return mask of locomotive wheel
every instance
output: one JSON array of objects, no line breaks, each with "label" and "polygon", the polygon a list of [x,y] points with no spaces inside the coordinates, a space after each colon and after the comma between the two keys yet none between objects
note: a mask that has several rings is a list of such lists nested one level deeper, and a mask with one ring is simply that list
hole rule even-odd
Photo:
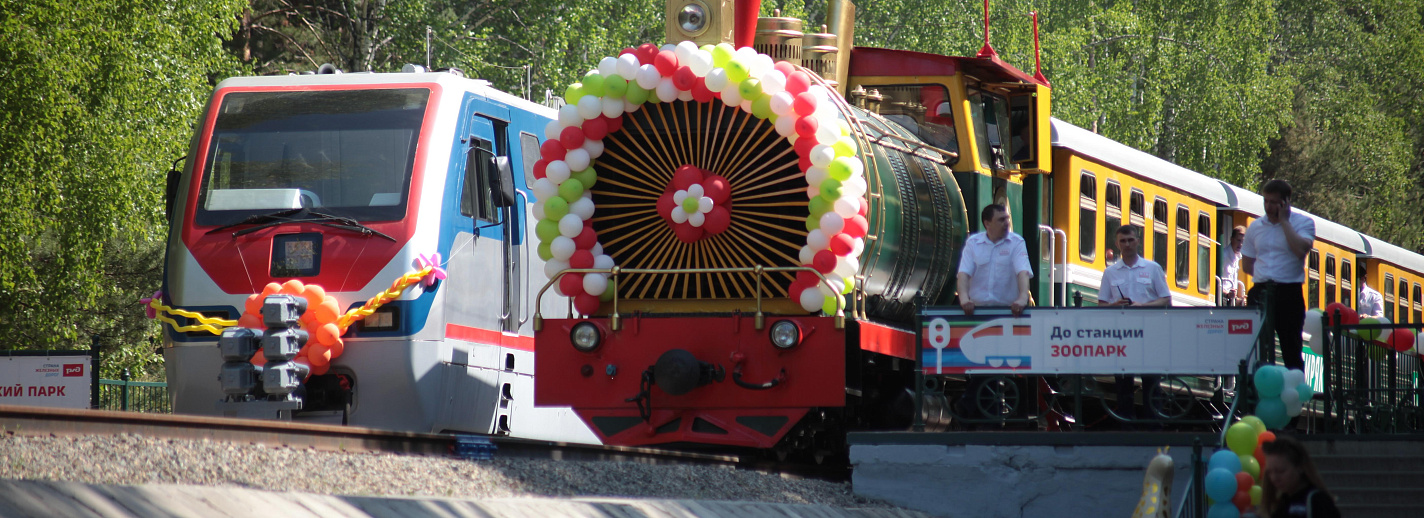
[{"label": "locomotive wheel", "polygon": [[984,381],[974,393],[973,398],[979,411],[983,416],[993,418],[1005,418],[1015,414],[1021,402],[1021,395],[1017,384],[1007,377],[1003,376],[994,376]]},{"label": "locomotive wheel", "polygon": [[1160,419],[1179,419],[1185,417],[1189,412],[1193,403],[1193,397],[1187,384],[1181,378],[1174,376],[1166,376],[1157,389],[1152,391],[1149,398],[1151,411]]}]

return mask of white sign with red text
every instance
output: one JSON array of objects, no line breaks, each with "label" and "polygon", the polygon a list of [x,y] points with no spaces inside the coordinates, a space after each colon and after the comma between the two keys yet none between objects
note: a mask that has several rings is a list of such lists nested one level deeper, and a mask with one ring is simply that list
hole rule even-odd
[{"label": "white sign with red text", "polygon": [[922,352],[926,374],[952,374],[994,372],[1072,374],[1147,373],[1182,374],[1237,374],[1239,362],[1249,354],[1262,321],[1256,309],[1226,308],[1179,308],[1167,309],[1082,308],[1034,309],[1018,319],[1005,314],[965,316],[956,310],[927,311],[924,322]]},{"label": "white sign with red text", "polygon": [[91,356],[10,356],[0,357],[0,405],[17,405],[85,409],[91,405]]}]

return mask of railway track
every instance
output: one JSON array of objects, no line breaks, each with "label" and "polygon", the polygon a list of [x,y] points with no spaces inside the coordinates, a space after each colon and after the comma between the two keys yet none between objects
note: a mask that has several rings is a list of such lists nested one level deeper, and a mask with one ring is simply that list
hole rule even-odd
[{"label": "railway track", "polygon": [[[0,431],[7,434],[73,436],[131,434],[172,439],[203,440],[342,452],[383,452],[416,455],[451,456],[458,435],[391,431],[358,427],[265,420],[93,410],[59,409],[22,406],[0,405]],[[773,462],[757,454],[725,454],[642,448],[550,442],[481,434],[497,447],[496,458],[520,458],[565,461],[608,461],[663,465],[692,465],[746,469],[793,477],[819,479],[840,482],[849,480],[850,467],[842,465],[816,465],[786,462]]]}]

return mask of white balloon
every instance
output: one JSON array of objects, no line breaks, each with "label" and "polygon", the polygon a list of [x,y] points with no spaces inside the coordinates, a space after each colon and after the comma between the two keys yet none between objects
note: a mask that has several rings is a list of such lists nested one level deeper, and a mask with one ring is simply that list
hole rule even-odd
[{"label": "white balloon", "polygon": [[557,187],[549,178],[542,178],[535,181],[531,187],[537,199],[541,202],[549,198],[557,196]]},{"label": "white balloon", "polygon": [[595,205],[591,199],[582,197],[569,205],[570,214],[575,215],[583,220],[591,219],[595,211]]},{"label": "white balloon", "polygon": [[670,78],[662,78],[654,91],[662,102],[671,102],[677,99],[678,93],[679,91]]},{"label": "white balloon", "polygon": [[833,123],[821,118],[815,135],[818,143],[829,146],[833,145],[840,137],[839,132]]},{"label": "white balloon", "polygon": [[669,214],[674,223],[680,224],[688,221],[689,217],[688,213],[684,211],[681,207],[674,207]]},{"label": "white balloon", "polygon": [[598,65],[598,73],[604,77],[615,74],[618,61],[617,57],[608,56],[601,59]]},{"label": "white balloon", "polygon": [[[793,130],[790,134],[786,136],[788,143],[793,145],[799,140],[799,136],[795,133],[793,128]],[[791,117],[781,117],[781,119],[786,119]]]},{"label": "white balloon", "polygon": [[592,191],[585,189],[581,195],[581,198],[591,199],[592,197]]},{"label": "white balloon", "polygon": [[794,130],[795,118],[782,116],[777,118],[774,124],[774,127],[777,133],[783,137],[788,137],[794,135],[795,129]]},{"label": "white balloon", "polygon": [[[835,154],[834,149],[831,145],[819,144],[811,149],[809,156],[812,164],[816,166],[826,166],[835,159]],[[820,133],[818,129],[818,138]]]},{"label": "white balloon", "polygon": [[591,295],[598,296],[605,292],[608,284],[606,275],[597,273],[589,273],[584,275],[583,280],[583,287],[585,292]]},{"label": "white balloon", "polygon": [[728,84],[728,80],[725,69],[721,68],[716,68],[708,72],[705,79],[705,83],[708,89],[712,91],[719,92],[723,91]]},{"label": "white balloon", "polygon": [[821,231],[828,236],[833,236],[840,233],[844,227],[844,218],[835,212],[828,212],[822,215],[819,222]]},{"label": "white balloon", "polygon": [[637,72],[641,66],[637,58],[633,53],[619,55],[616,61],[615,73],[625,79],[630,79],[635,77]]},{"label": "white balloon", "polygon": [[822,229],[816,229],[809,232],[807,236],[807,245],[813,250],[817,252],[827,249],[829,245],[829,237]]},{"label": "white balloon", "polygon": [[802,247],[799,252],[798,257],[800,265],[808,265],[812,264],[816,250],[812,249],[809,245]]},{"label": "white balloon", "polygon": [[546,125],[544,133],[545,140],[553,140],[558,139],[564,127],[575,124],[564,124],[562,120],[566,111],[571,111],[573,114],[573,118],[577,119],[581,121],[577,114],[577,105],[565,105],[559,109],[558,119],[551,121]]},{"label": "white balloon", "polygon": [[[615,265],[615,263],[612,257],[604,254],[594,254],[594,268],[606,269],[611,268]],[[601,244],[595,246],[595,248],[601,248]]]},{"label": "white balloon", "polygon": [[712,61],[711,54],[702,50],[698,50],[692,55],[690,60],[686,64],[694,75],[698,77],[705,77],[712,69]]},{"label": "white balloon", "polygon": [[791,112],[794,98],[789,92],[781,91],[773,94],[769,100],[771,111],[780,117],[792,119],[793,125],[795,117],[785,117]]},{"label": "white balloon", "polygon": [[807,195],[808,199],[814,198],[820,195],[821,191],[818,183],[814,185],[808,185],[807,191]]},{"label": "white balloon", "polygon": [[[852,178],[862,177],[864,172],[864,165],[862,161],[858,159],[845,160],[850,169]],[[841,157],[845,159],[850,157]]]},{"label": "white balloon", "polygon": [[677,97],[678,100],[686,102],[687,101],[691,101],[695,98],[690,90],[680,90]]},{"label": "white balloon", "polygon": [[840,294],[844,286],[844,282],[843,278],[839,279],[833,278],[829,278],[824,282],[818,283],[817,287],[823,296],[828,297],[833,297]]},{"label": "white balloon", "polygon": [[1323,342],[1323,323],[1321,318],[1323,314],[1322,310],[1317,308],[1306,311],[1302,332],[1310,335],[1310,339],[1307,343],[1311,350],[1318,354],[1323,354],[1320,346]]},{"label": "white balloon", "polygon": [[624,98],[623,101],[623,111],[626,113],[631,113],[638,110],[641,106],[636,105]]},{"label": "white balloon", "polygon": [[553,258],[566,263],[576,250],[576,244],[570,237],[564,236],[558,236],[552,241],[550,246]]},{"label": "white balloon", "polygon": [[735,50],[733,59],[738,59],[747,62],[755,57],[758,53],[751,47],[741,47]]},{"label": "white balloon", "polygon": [[857,266],[850,257],[842,257],[838,256],[836,265],[832,273],[838,277],[848,277],[855,274]]},{"label": "white balloon", "polygon": [[[1295,417],[1299,416],[1303,409],[1303,403],[1298,396],[1292,401],[1285,401],[1286,411],[1288,417]],[[1295,393],[1295,389],[1290,389],[1290,393]],[[1284,389],[1282,395],[1286,395]]]},{"label": "white balloon", "polygon": [[749,77],[761,78],[769,72],[774,71],[774,62],[770,56],[757,53],[750,62]]},{"label": "white balloon", "polygon": [[[563,260],[553,259],[545,262],[544,271],[547,278],[553,279],[558,273],[569,268],[567,261]],[[572,243],[572,239],[568,242]]]},{"label": "white balloon", "polygon": [[1280,395],[1281,400],[1289,407],[1293,403],[1299,405],[1301,401],[1300,396],[1296,388],[1300,384],[1292,385],[1286,384],[1282,389]]},{"label": "white balloon", "polygon": [[[694,184],[688,187],[685,192],[687,197],[698,198],[702,197],[704,194],[704,190],[701,184],[694,183]],[[682,203],[679,200],[678,203]]]},{"label": "white balloon", "polygon": [[638,86],[646,90],[653,90],[661,80],[661,76],[654,65],[648,64],[640,66],[635,76],[635,81]]},{"label": "white balloon", "polygon": [[864,238],[855,238],[853,242],[854,244],[852,252],[849,257],[859,257],[864,249],[865,242]]},{"label": "white balloon", "polygon": [[563,216],[558,223],[560,234],[566,237],[573,238],[582,233],[584,226],[583,219],[574,214],[570,213]]},{"label": "white balloon", "polygon": [[827,168],[823,166],[814,165],[806,170],[805,176],[808,185],[818,186],[828,178],[829,178],[829,174]]},{"label": "white balloon", "polygon": [[867,186],[866,182],[863,176],[851,176],[850,178],[843,182],[841,191],[843,195],[847,194],[854,197],[858,197],[862,195],[866,192]]},{"label": "white balloon", "polygon": [[580,148],[568,150],[564,160],[571,171],[582,171],[588,168],[591,162],[588,152]]},{"label": "white balloon", "polygon": [[674,51],[676,48],[676,44],[672,43],[666,43],[659,48],[660,51]]},{"label": "white balloon", "polygon": [[585,120],[598,117],[602,112],[602,100],[598,96],[586,95],[579,99],[577,105],[578,115]]},{"label": "white balloon", "polygon": [[772,69],[766,72],[760,76],[761,84],[764,93],[774,94],[785,91],[786,77],[781,71]]},{"label": "white balloon", "polygon": [[834,201],[832,205],[833,213],[843,219],[852,217],[857,214],[859,207],[859,198],[852,196],[845,196],[843,190],[843,196]]},{"label": "white balloon", "polygon": [[[603,255],[604,253],[601,243],[596,242],[594,246],[590,250],[591,254],[596,258]],[[612,267],[612,263],[610,262],[608,267]]]},{"label": "white balloon", "polygon": [[807,91],[813,95],[818,100],[818,105],[830,101],[830,91],[825,87],[819,84],[813,84],[808,87]]},{"label": "white balloon", "polygon": [[674,51],[680,65],[684,65],[692,59],[693,54],[699,50],[698,46],[694,42],[688,41],[684,41],[677,44]]},{"label": "white balloon", "polygon": [[752,113],[752,109],[753,101],[748,99],[744,99],[740,105],[741,108],[744,112],[749,114]]},{"label": "white balloon", "polygon": [[706,213],[711,211],[714,205],[712,198],[703,196],[698,199],[698,209],[699,213]]},{"label": "white balloon", "polygon": [[700,227],[704,224],[705,220],[705,215],[699,212],[697,213],[693,213],[687,216],[687,223],[691,224],[694,227]]},{"label": "white balloon", "polygon": [[532,205],[531,212],[535,221],[543,220],[545,218],[544,205],[544,201],[545,200],[541,199]]},{"label": "white balloon", "polygon": [[806,289],[801,293],[799,302],[805,311],[812,312],[818,312],[824,302],[825,296],[817,289]]},{"label": "white balloon", "polygon": [[1285,372],[1284,377],[1285,382],[1284,386],[1293,390],[1293,388],[1305,382],[1304,374],[1302,370],[1296,369],[1290,369]]},{"label": "white balloon", "polygon": [[570,177],[571,171],[568,163],[563,160],[556,160],[549,163],[546,168],[546,178],[556,186],[561,184]]},{"label": "white balloon", "polygon": [[610,118],[620,116],[623,112],[623,100],[617,98],[605,97],[600,100],[601,106],[601,113],[605,116]]},{"label": "white balloon", "polygon": [[743,101],[738,85],[733,84],[729,84],[721,90],[722,100],[727,106],[735,107],[739,107]]},{"label": "white balloon", "polygon": [[687,190],[678,190],[673,193],[673,200],[675,205],[680,206],[690,194]]},{"label": "white balloon", "polygon": [[590,159],[594,159],[600,156],[605,149],[605,145],[601,140],[585,139],[584,143],[580,148],[587,153]]}]

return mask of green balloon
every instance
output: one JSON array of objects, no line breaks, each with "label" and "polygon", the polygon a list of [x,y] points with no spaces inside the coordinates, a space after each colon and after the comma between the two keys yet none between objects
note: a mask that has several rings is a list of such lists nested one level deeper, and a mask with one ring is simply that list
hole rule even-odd
[{"label": "green balloon", "polygon": [[805,224],[808,232],[810,231],[819,229],[819,217],[812,215],[806,219]]},{"label": "green balloon", "polygon": [[644,89],[635,82],[627,82],[627,91],[624,97],[626,101],[634,105],[639,105],[647,102],[650,98],[650,91],[645,89]]},{"label": "green balloon", "polygon": [[818,219],[822,215],[833,208],[833,204],[829,201],[821,196],[817,196],[810,199],[808,203],[809,214],[814,218]]},{"label": "green balloon", "polygon": [[612,278],[608,278],[608,285],[606,289],[603,293],[599,295],[599,299],[604,302],[608,302],[612,301],[614,296],[615,291],[615,284],[616,280]]},{"label": "green balloon", "polygon": [[684,199],[681,205],[682,205],[683,210],[689,214],[693,214],[698,212],[698,203],[699,199],[695,197],[689,196]]},{"label": "green balloon", "polygon": [[706,52],[711,53],[715,47],[713,45],[709,44],[705,44],[698,49]]},{"label": "green balloon", "polygon": [[827,170],[829,177],[841,182],[848,180],[851,176],[853,171],[849,162],[850,159],[845,157],[838,157],[827,164]]},{"label": "green balloon", "polygon": [[749,66],[741,60],[733,59],[724,66],[729,83],[740,83],[749,77]]},{"label": "green balloon", "polygon": [[628,81],[615,74],[609,76],[604,79],[604,89],[606,96],[616,98],[623,98],[628,89]]},{"label": "green balloon", "polygon": [[604,85],[604,78],[595,71],[590,71],[582,80],[583,90],[586,95],[593,95],[601,98],[605,94]]},{"label": "green balloon", "polygon": [[763,90],[760,80],[753,78],[748,78],[741,81],[738,85],[739,91],[743,98],[744,99],[756,99],[760,97]]},{"label": "green balloon", "polygon": [[[833,178],[828,178],[822,182],[820,188],[820,195],[826,197],[835,199],[841,197],[841,182]],[[546,206],[546,215],[548,210]]]},{"label": "green balloon", "polygon": [[823,313],[833,316],[838,308],[838,297],[825,297],[822,308]]},{"label": "green balloon", "polygon": [[[1361,329],[1355,331],[1360,338],[1366,341],[1372,341],[1378,339],[1382,331],[1378,329]],[[1382,323],[1378,319],[1371,317],[1364,317],[1359,320],[1359,325],[1378,325]]]},{"label": "green balloon", "polygon": [[553,260],[552,259],[551,245],[552,241],[547,240],[540,243],[537,248],[537,253],[540,258],[545,261]]},{"label": "green balloon", "polygon": [[[539,221],[536,225],[536,234],[542,243],[550,243],[554,239],[560,235],[557,220],[553,219],[545,219]],[[546,211],[548,202],[546,200]]]},{"label": "green balloon", "polygon": [[710,52],[712,56],[714,67],[725,67],[732,59],[735,53],[735,49],[729,44],[723,43],[715,46]]},{"label": "green balloon", "polygon": [[762,95],[754,100],[752,106],[752,112],[754,116],[760,119],[772,119],[773,124],[775,115],[770,106],[770,96]]},{"label": "green balloon", "polygon": [[[562,197],[553,197],[545,200],[545,212],[546,220],[552,220],[556,222],[564,216],[568,214],[569,208],[568,202]],[[557,223],[554,224],[557,228]]]},{"label": "green balloon", "polygon": [[[570,178],[559,185],[558,189],[560,197],[568,203],[576,202],[582,195],[584,188],[583,184],[578,179]],[[547,205],[546,212],[547,214]]]},{"label": "green balloon", "polygon": [[564,97],[567,104],[577,104],[578,100],[585,95],[582,83],[577,82],[567,86]]},{"label": "green balloon", "polygon": [[1226,439],[1227,444],[1233,453],[1242,456],[1251,456],[1254,452],[1257,446],[1257,438],[1258,434],[1251,424],[1243,422],[1238,422],[1231,425],[1227,430]]},{"label": "green balloon", "polygon": [[1249,415],[1242,418],[1240,421],[1249,425],[1255,430],[1258,435],[1263,432],[1268,431],[1263,421],[1259,418],[1253,415]]},{"label": "green balloon", "polygon": [[571,179],[578,180],[585,190],[590,189],[595,185],[597,178],[597,174],[593,167],[590,167],[582,171],[575,172],[571,174]]}]

